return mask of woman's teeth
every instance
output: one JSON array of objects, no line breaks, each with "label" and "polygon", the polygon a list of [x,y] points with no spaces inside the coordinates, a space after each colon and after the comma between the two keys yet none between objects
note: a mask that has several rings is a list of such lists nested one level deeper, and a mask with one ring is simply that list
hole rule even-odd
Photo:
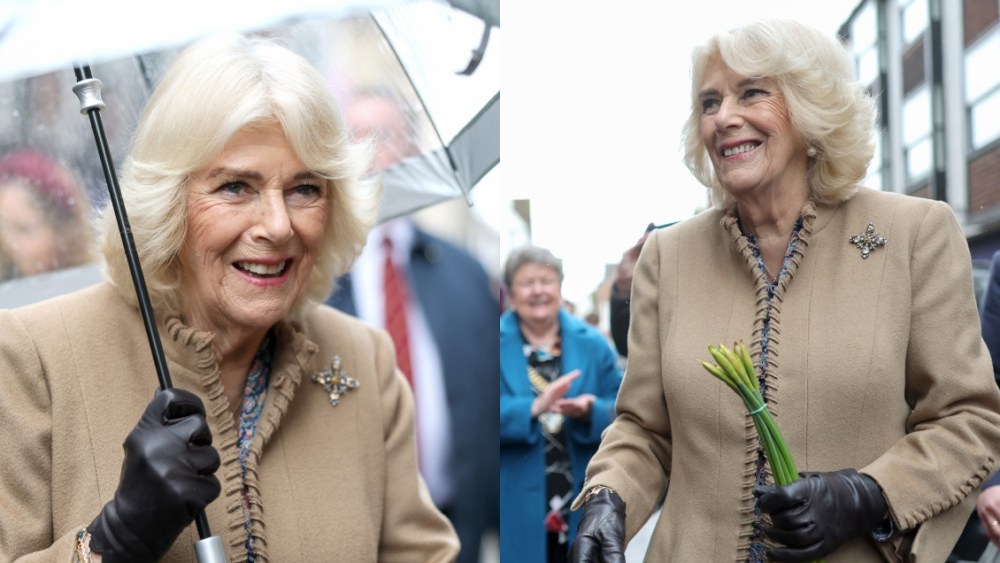
[{"label": "woman's teeth", "polygon": [[723,150],[723,156],[726,157],[747,152],[754,149],[757,145],[750,143],[746,143],[741,145]]},{"label": "woman's teeth", "polygon": [[285,260],[277,264],[269,265],[251,262],[237,262],[236,267],[244,271],[258,275],[265,276],[272,276],[280,274],[284,270],[287,260]]}]

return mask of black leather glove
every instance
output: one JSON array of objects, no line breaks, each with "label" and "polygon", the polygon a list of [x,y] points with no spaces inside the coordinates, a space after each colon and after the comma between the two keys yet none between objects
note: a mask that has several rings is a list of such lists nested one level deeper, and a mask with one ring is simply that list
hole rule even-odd
[{"label": "black leather glove", "polygon": [[846,469],[833,472],[815,473],[801,473],[798,481],[781,487],[758,485],[753,491],[758,500],[761,511],[770,515],[771,525],[762,526],[764,534],[770,539],[788,547],[769,549],[767,555],[773,561],[807,561],[822,558],[853,538],[876,530],[887,516],[888,508],[880,487],[873,479],[852,469]]},{"label": "black leather glove", "polygon": [[140,561],[147,562],[157,561],[166,553],[179,535],[220,492],[220,483],[214,475],[220,464],[218,452],[211,446],[212,439],[201,400],[191,392],[180,389],[158,390],[136,426],[129,434],[124,443],[125,454],[119,485],[114,497],[88,527],[93,551],[101,554],[105,563]]},{"label": "black leather glove", "polygon": [[577,533],[569,554],[569,561],[573,563],[625,563],[624,550],[624,536],[625,506],[623,500],[609,489],[602,489],[593,495],[586,501]]}]

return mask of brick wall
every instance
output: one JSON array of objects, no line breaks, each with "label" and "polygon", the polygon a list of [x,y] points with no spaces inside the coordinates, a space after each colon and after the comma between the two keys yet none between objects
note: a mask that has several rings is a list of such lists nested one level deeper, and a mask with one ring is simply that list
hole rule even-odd
[{"label": "brick wall", "polygon": [[1000,18],[1000,3],[996,0],[963,0],[964,45],[968,47],[983,31],[989,27]]},{"label": "brick wall", "polygon": [[917,87],[925,82],[925,71],[924,56],[925,34],[913,42],[903,55],[903,74],[904,96],[909,94]]}]

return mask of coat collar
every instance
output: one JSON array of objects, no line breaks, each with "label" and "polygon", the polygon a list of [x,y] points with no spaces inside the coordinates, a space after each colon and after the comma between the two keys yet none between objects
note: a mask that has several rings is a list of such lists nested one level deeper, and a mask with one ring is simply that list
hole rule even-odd
[{"label": "coat collar", "polygon": [[[508,310],[500,318],[501,354],[511,368],[510,370],[502,370],[501,376],[516,394],[525,395],[533,393],[529,381],[526,376],[527,362],[523,352],[525,343],[520,330],[518,316],[513,310]],[[558,311],[561,346],[561,355],[562,372],[565,373],[585,366],[587,355],[586,345],[580,345],[587,329],[584,323],[563,309]],[[578,394],[577,388],[583,384],[580,377],[571,386],[567,396]]]},{"label": "coat collar", "polygon": [[[309,372],[312,358],[318,350],[318,346],[307,339],[303,333],[289,323],[280,322],[273,328],[275,339],[275,355],[264,407],[257,424],[254,440],[247,463],[249,468],[244,479],[239,463],[238,430],[222,388],[220,371],[212,342],[215,334],[187,326],[176,316],[165,321],[165,350],[170,361],[182,369],[175,371],[175,379],[183,387],[200,389],[205,399],[206,417],[209,421],[221,458],[221,465],[217,475],[223,489],[220,498],[224,499],[228,523],[224,541],[228,541],[231,545],[241,545],[245,538],[242,493],[244,485],[253,489],[258,489],[256,465],[265,445],[275,433],[303,377]],[[254,535],[264,537],[259,505],[251,504]],[[266,542],[259,547],[259,554],[266,556]]]}]

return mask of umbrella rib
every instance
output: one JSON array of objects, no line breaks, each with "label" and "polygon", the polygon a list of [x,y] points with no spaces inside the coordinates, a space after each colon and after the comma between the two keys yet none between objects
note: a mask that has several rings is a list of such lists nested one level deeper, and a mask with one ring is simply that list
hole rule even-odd
[{"label": "umbrella rib", "polygon": [[453,172],[457,169],[454,161],[428,108],[422,96],[415,86],[413,78],[406,66],[403,62],[396,48],[385,29],[379,21],[374,12],[370,12],[369,16],[375,24],[395,58],[412,89],[417,100],[423,110],[424,114],[428,116],[428,120],[436,138],[442,147],[444,147],[451,167]]}]

